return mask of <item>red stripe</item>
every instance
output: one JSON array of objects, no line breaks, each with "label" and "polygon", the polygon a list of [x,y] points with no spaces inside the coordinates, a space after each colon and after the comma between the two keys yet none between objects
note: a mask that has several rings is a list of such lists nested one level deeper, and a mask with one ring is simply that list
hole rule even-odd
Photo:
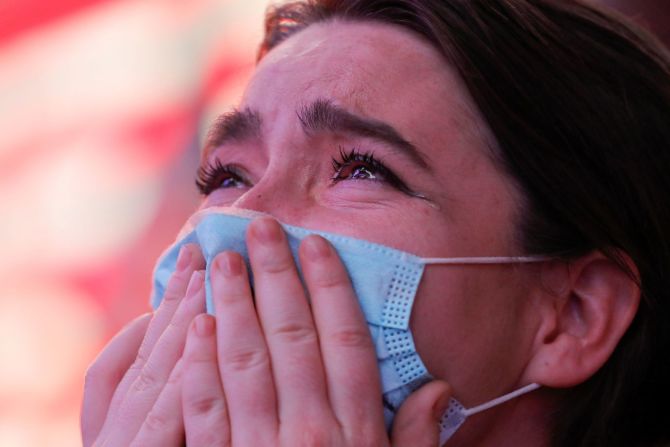
[{"label": "red stripe", "polygon": [[26,32],[49,23],[86,8],[105,2],[110,0],[6,0],[0,2],[0,45],[5,43]]},{"label": "red stripe", "polygon": [[154,115],[117,124],[110,128],[82,120],[70,128],[64,129],[55,134],[37,134],[31,141],[23,141],[21,145],[13,148],[0,160],[0,185],[6,184],[30,167],[33,162],[48,154],[52,157],[55,150],[66,151],[70,140],[92,128],[97,128],[101,138],[113,139],[120,151],[127,150],[132,153],[126,154],[131,159],[157,169],[170,164],[192,140],[196,129],[196,112],[192,106],[181,105],[168,109],[164,109]]}]

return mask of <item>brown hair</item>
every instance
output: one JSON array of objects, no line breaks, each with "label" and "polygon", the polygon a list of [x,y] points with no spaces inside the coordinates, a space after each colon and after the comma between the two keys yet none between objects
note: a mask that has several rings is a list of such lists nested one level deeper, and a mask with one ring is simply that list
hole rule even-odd
[{"label": "brown hair", "polygon": [[315,0],[274,7],[267,14],[265,39],[259,51],[259,59],[282,40],[310,24],[334,18],[380,21],[409,29],[431,42],[458,71],[496,139],[497,159],[521,187],[526,199],[520,233],[521,244],[528,253],[551,254],[570,259],[598,249],[625,268],[620,255],[625,252],[638,268],[643,301],[633,323],[606,364],[588,381],[565,392],[561,409],[555,418],[553,446],[574,447],[658,446],[670,441],[670,412],[661,406],[669,402],[670,312],[670,62],[659,43],[623,19],[577,1],[563,0]]}]

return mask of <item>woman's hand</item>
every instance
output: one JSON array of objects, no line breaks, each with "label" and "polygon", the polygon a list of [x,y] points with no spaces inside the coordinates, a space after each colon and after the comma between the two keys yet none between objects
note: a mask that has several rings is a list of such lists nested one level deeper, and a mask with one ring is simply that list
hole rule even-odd
[{"label": "woman's hand", "polygon": [[194,317],[204,311],[204,274],[200,270],[204,268],[204,261],[197,246],[187,244],[181,250],[177,264],[177,270],[170,279],[160,306],[153,314],[147,314],[133,321],[112,340],[93,363],[87,372],[82,410],[82,436],[84,446],[125,446],[130,445],[153,446],[180,446],[183,441],[183,425],[180,396],[180,380],[181,366],[178,362],[183,352],[187,329]]},{"label": "woman's hand", "polygon": [[437,421],[446,407],[450,392],[445,382],[433,382],[415,393],[400,410],[393,431],[393,443],[389,440],[384,427],[379,376],[373,344],[365,321],[344,268],[332,247],[320,236],[310,236],[304,240],[299,251],[300,263],[309,293],[309,301],[305,294],[283,232],[275,220],[264,218],[251,223],[247,239],[254,279],[253,299],[243,259],[238,254],[226,251],[215,258],[211,271],[211,281],[216,317],[202,315],[197,317],[189,333],[184,355],[182,386],[183,411],[187,443],[191,447],[210,445],[257,446],[296,446],[313,445],[336,446],[436,446],[438,437]]}]

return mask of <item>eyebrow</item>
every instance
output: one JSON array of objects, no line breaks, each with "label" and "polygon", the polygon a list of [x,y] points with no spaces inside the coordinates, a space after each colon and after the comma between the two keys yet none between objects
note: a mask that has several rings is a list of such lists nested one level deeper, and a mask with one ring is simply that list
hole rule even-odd
[{"label": "eyebrow", "polygon": [[387,144],[407,156],[419,166],[430,171],[430,166],[425,157],[418,149],[389,124],[375,119],[358,116],[335,105],[331,101],[324,99],[319,99],[302,108],[297,114],[305,133],[316,133],[325,131],[347,133],[380,141]]},{"label": "eyebrow", "polygon": [[242,141],[254,138],[260,138],[262,121],[259,113],[248,108],[240,110],[236,109],[219,116],[209,130],[203,152],[205,156],[212,150],[227,143],[234,141]]},{"label": "eyebrow", "polygon": [[[335,105],[327,99],[318,99],[296,112],[305,133],[332,132],[348,133],[362,137],[377,140],[387,144],[407,156],[420,167],[430,171],[430,166],[424,154],[408,141],[395,129],[391,125],[375,119],[358,116]],[[261,128],[262,122],[260,114],[254,110],[247,108],[241,110],[237,109],[220,115],[210,128],[203,151],[203,156],[207,157],[210,152],[216,148],[233,141],[241,141],[261,137]]]}]

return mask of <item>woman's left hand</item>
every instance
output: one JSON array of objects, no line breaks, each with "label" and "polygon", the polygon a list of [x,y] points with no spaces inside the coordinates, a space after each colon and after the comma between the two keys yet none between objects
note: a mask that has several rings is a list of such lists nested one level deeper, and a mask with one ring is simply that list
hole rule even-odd
[{"label": "woman's left hand", "polygon": [[206,315],[197,317],[189,332],[183,358],[182,401],[187,444],[191,447],[206,445],[248,446],[253,445],[291,446],[315,445],[334,446],[383,446],[388,445],[437,446],[439,417],[446,407],[450,392],[445,382],[431,382],[410,397],[397,416],[391,441],[385,431],[378,369],[372,340],[347,274],[334,249],[320,236],[309,236],[300,244],[299,257],[310,300],[306,296],[281,227],[273,219],[261,218],[251,223],[247,239],[254,279],[253,297],[243,259],[236,253],[226,251],[215,258],[211,271],[211,282],[216,318]]}]

